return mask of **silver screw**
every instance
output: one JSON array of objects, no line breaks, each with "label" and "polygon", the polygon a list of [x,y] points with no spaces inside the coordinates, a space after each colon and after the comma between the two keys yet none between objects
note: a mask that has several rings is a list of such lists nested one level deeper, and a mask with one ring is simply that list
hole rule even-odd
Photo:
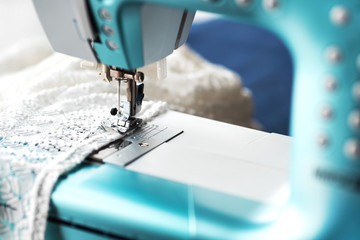
[{"label": "silver screw", "polygon": [[138,144],[142,147],[148,147],[149,145],[149,143],[143,142],[142,142]]},{"label": "silver screw", "polygon": [[360,130],[360,112],[357,110],[354,111],[350,113],[348,118],[348,122],[350,126],[351,127],[356,130]]},{"label": "silver screw", "polygon": [[115,33],[113,29],[108,25],[104,25],[102,28],[103,31],[106,35],[111,36],[115,35]]},{"label": "silver screw", "polygon": [[353,98],[358,102],[360,102],[360,83],[359,81],[357,82],[353,85],[352,92]]},{"label": "silver screw", "polygon": [[353,160],[358,160],[358,159],[360,155],[360,145],[359,141],[354,139],[350,139],[345,143],[344,148],[345,155],[349,158]]},{"label": "silver screw", "polygon": [[276,9],[278,8],[280,4],[279,0],[263,0],[263,7],[267,10],[271,11]]},{"label": "silver screw", "polygon": [[335,91],[337,87],[337,81],[335,77],[331,75],[329,75],[328,77],[327,75],[325,82],[325,86],[328,91]]},{"label": "silver screw", "polygon": [[113,50],[115,50],[119,48],[119,46],[115,42],[111,40],[107,40],[106,42],[109,48]]},{"label": "silver screw", "polygon": [[340,49],[336,46],[331,46],[327,48],[325,52],[325,56],[327,61],[333,64],[337,64],[341,62],[343,57],[343,55]]},{"label": "silver screw", "polygon": [[330,18],[332,22],[336,25],[345,25],[348,21],[350,17],[349,11],[344,7],[342,6],[335,6],[331,9],[330,14]]},{"label": "silver screw", "polygon": [[236,4],[241,7],[246,7],[250,5],[252,1],[253,0],[235,0]]},{"label": "silver screw", "polygon": [[317,141],[318,141],[319,146],[324,147],[328,146],[329,142],[329,140],[327,136],[323,134],[319,136]]},{"label": "silver screw", "polygon": [[333,116],[333,112],[331,108],[332,107],[326,106],[324,107],[323,107],[321,111],[321,115],[323,118],[328,120],[329,119]]},{"label": "silver screw", "polygon": [[100,8],[99,14],[102,19],[107,20],[111,20],[112,18],[111,14],[110,13],[107,9],[102,8],[101,10]]},{"label": "silver screw", "polygon": [[356,64],[358,71],[360,71],[360,53],[357,57]]}]

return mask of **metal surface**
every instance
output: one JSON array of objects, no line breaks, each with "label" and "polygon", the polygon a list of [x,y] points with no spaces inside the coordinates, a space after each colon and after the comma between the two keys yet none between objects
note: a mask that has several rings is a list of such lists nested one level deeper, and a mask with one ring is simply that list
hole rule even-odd
[{"label": "metal surface", "polygon": [[163,143],[177,136],[182,133],[182,131],[172,130],[167,127],[163,127],[155,124],[145,124],[135,130],[132,134],[128,135],[124,135],[124,137],[114,142],[95,153],[89,156],[87,160],[106,163],[110,163],[117,166],[124,167],[143,155],[152,150]]},{"label": "metal surface", "polygon": [[112,80],[111,76],[110,75],[110,71],[109,66],[105,65],[106,64],[101,64],[101,69],[99,73],[98,78],[106,82],[111,82]]},{"label": "metal surface", "polygon": [[[111,67],[103,65],[103,69],[109,70],[110,77],[110,81],[114,80],[118,81],[117,102],[117,108],[111,109],[110,114],[118,116],[113,125],[112,127],[118,128],[119,133],[124,133],[130,130],[134,127],[139,127],[139,120],[135,116],[141,111],[142,105],[142,101],[144,97],[144,74],[135,70],[129,70],[119,69],[115,67]],[[128,85],[126,91],[127,97],[125,101],[121,101],[121,80]],[[99,74],[102,75],[102,73]]]},{"label": "metal surface", "polygon": [[120,116],[121,117],[117,117],[111,124],[111,126],[107,126],[114,130],[119,132],[121,134],[130,134],[142,125],[143,122],[142,119],[136,118],[123,118]]}]

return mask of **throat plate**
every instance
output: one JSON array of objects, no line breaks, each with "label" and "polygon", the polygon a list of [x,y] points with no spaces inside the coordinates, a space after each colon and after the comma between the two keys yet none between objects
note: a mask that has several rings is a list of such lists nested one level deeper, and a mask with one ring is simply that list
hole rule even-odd
[{"label": "throat plate", "polygon": [[154,124],[144,124],[132,133],[121,138],[111,143],[90,155],[87,159],[89,161],[93,161],[101,163],[108,163],[116,165],[121,167],[125,167],[143,155],[157,147],[163,143],[169,141],[183,132],[170,129],[167,127],[161,126]]}]

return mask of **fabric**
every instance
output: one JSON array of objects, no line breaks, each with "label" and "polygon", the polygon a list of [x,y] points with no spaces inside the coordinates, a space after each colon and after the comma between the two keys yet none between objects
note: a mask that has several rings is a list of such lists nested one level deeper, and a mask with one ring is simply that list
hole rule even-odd
[{"label": "fabric", "polygon": [[291,99],[293,72],[293,66],[292,59],[284,43],[272,33],[258,27],[224,19],[216,19],[216,20],[194,25],[192,27],[187,43],[193,50],[209,61],[216,64],[220,64],[242,76],[243,85],[251,91],[255,109],[255,119],[263,126],[263,130],[283,134],[289,134],[289,126]]},{"label": "fabric", "polygon": [[[43,239],[52,188],[60,175],[69,171],[83,160],[90,152],[120,137],[117,133],[101,126],[112,121],[114,117],[109,114],[110,109],[117,104],[116,84],[107,84],[96,79],[97,71],[80,69],[79,65],[81,60],[52,52],[44,39],[32,39],[20,43],[0,54],[0,207],[0,239]],[[224,68],[209,64],[185,47],[168,60],[169,69],[167,80],[151,80],[151,65],[144,85],[151,91],[150,97],[159,101],[145,101],[139,117],[148,121],[167,110],[167,104],[160,100],[170,101],[170,105],[185,112],[197,112],[202,108],[206,108],[202,115],[210,114],[212,108],[219,109],[215,117],[220,118],[224,109],[234,101],[244,104],[244,115],[239,119],[246,124],[250,124],[252,117],[252,107],[251,95],[243,89],[238,76]],[[216,105],[214,98],[220,97],[221,104]],[[208,71],[211,67],[215,71]]]},{"label": "fabric", "polygon": [[[110,108],[116,102],[117,96],[115,87],[96,80],[97,72],[80,69],[80,60],[60,54],[54,54],[44,49],[45,42],[36,42],[32,44],[25,43],[9,51],[2,56],[0,83],[3,87],[0,96],[1,101],[0,140],[0,239],[43,239],[51,191],[58,177],[63,173],[70,170],[79,163],[94,150],[119,137],[118,133],[99,127],[115,118],[109,114]],[[167,110],[165,102],[144,102],[143,110],[139,117],[147,121]],[[23,57],[17,68],[6,68],[6,63],[14,64],[17,53],[22,53]],[[26,67],[31,55],[37,53],[42,54],[43,59],[39,56],[32,58],[35,64]],[[25,56],[28,49],[29,59]]]},{"label": "fabric", "polygon": [[156,69],[156,64],[150,65],[143,69],[151,81],[146,81],[145,90],[147,99],[166,101],[170,109],[220,121],[253,128],[260,128],[253,119],[253,113],[254,109],[253,105],[252,94],[249,90],[242,85],[241,77],[237,74],[222,66],[210,63],[186,46],[183,46],[167,57],[167,65],[168,69],[167,78],[164,79],[152,80],[157,78]]}]

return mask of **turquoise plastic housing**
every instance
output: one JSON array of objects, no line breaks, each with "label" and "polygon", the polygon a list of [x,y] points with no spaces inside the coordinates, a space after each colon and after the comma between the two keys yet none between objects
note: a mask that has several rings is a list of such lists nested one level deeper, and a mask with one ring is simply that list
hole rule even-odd
[{"label": "turquoise plastic housing", "polygon": [[116,238],[137,239],[220,239],[224,238],[235,239],[251,230],[264,227],[276,219],[283,206],[267,205],[198,187],[178,183],[134,172],[108,164],[102,165],[94,165],[84,164],[60,180],[52,194],[50,211],[46,235],[46,239],[112,239]]},{"label": "turquoise plastic housing", "polygon": [[[91,1],[91,9],[94,17],[99,34],[99,41],[92,43],[98,58],[101,60],[101,63],[109,65],[121,67],[127,69],[134,69],[144,65],[142,49],[141,14],[141,3],[131,1],[126,3],[119,1]],[[105,25],[110,27],[113,32],[110,36],[104,32],[103,27]],[[106,9],[109,19],[102,17],[101,10]],[[112,41],[118,49],[109,47],[108,41]]]},{"label": "turquoise plastic housing", "polygon": [[[100,33],[101,42],[94,45],[99,58],[103,63],[125,68],[141,66],[141,42],[139,38],[139,18],[138,10],[143,2],[183,9],[200,10],[222,14],[238,20],[261,26],[277,34],[289,48],[293,58],[295,73],[295,81],[293,93],[291,133],[294,138],[291,171],[291,183],[292,191],[291,200],[275,218],[257,222],[251,212],[234,216],[225,211],[229,206],[235,211],[244,209],[247,204],[257,205],[249,200],[234,198],[233,204],[225,204],[224,200],[232,197],[209,191],[162,180],[106,166],[84,168],[75,173],[76,176],[90,171],[104,171],[104,180],[97,175],[85,174],[86,186],[82,186],[80,181],[75,193],[72,183],[68,180],[61,183],[55,191],[52,198],[57,210],[54,214],[62,219],[62,211],[82,211],[89,208],[89,215],[83,212],[78,212],[85,217],[83,223],[102,228],[109,232],[118,231],[120,236],[159,239],[187,238],[206,239],[360,239],[360,124],[357,118],[360,101],[359,77],[360,71],[360,0],[269,0],[236,1],[232,0],[171,0],[89,0],[97,25],[101,26],[98,9],[106,8],[118,17],[110,24],[117,29],[120,37],[114,41],[122,47],[115,51],[110,50],[105,44],[106,36]],[[212,194],[222,201],[224,211],[203,205],[199,200],[208,194]],[[71,197],[78,191],[84,191],[85,201],[78,202]],[[104,204],[104,208],[95,208],[95,203]],[[113,219],[115,225],[107,225],[109,218]],[[67,207],[58,207],[65,202]],[[158,193],[154,198],[153,191]],[[129,11],[121,10],[129,7]],[[117,205],[119,209],[111,208]],[[93,196],[98,191],[99,195]]]}]

